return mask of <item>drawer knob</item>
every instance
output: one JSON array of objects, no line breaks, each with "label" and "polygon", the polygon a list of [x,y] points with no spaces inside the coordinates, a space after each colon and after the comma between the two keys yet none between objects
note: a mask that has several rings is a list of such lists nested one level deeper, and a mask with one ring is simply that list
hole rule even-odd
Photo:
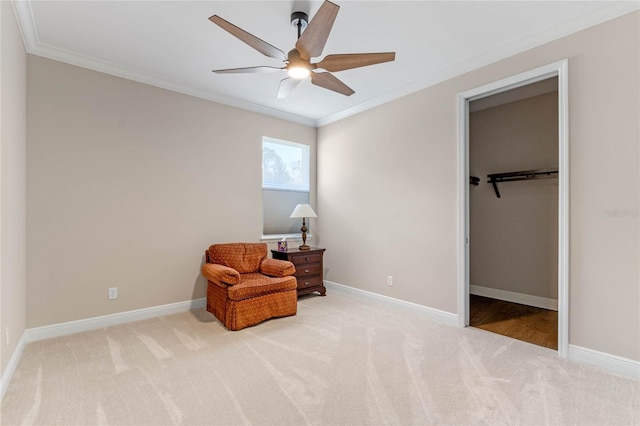
[{"label": "drawer knob", "polygon": [[306,256],[305,261],[309,261],[309,258],[307,257]]},{"label": "drawer knob", "polygon": [[304,285],[307,286],[309,285],[309,282],[305,282]]},{"label": "drawer knob", "polygon": [[309,273],[309,270],[307,269],[303,272],[308,273]]}]

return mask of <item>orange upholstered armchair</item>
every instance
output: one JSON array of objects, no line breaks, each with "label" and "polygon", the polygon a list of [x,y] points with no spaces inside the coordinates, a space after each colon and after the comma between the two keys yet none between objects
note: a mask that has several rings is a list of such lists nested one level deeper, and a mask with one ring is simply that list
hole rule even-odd
[{"label": "orange upholstered armchair", "polygon": [[267,258],[267,245],[263,243],[230,243],[211,245],[205,253],[206,262],[202,268],[202,274],[208,279],[207,298],[207,310],[213,314],[230,330],[237,330],[260,323],[266,319],[293,315],[297,314],[297,282],[294,276],[295,268],[291,262]]}]

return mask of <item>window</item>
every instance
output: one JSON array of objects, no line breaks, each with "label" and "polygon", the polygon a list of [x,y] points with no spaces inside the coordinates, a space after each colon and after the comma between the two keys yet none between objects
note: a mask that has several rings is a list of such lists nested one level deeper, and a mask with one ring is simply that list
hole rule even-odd
[{"label": "window", "polygon": [[309,146],[301,144],[264,137],[263,142],[262,167],[263,211],[263,236],[279,236],[293,234],[298,235],[301,225],[298,219],[293,219],[289,217],[297,204],[309,203],[310,174],[309,169]]}]

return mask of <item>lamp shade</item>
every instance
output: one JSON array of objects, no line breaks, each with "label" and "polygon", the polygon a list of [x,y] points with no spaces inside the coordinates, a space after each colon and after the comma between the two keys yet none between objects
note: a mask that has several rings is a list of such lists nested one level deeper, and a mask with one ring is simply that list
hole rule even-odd
[{"label": "lamp shade", "polygon": [[309,204],[298,204],[290,216],[290,218],[306,218],[313,217],[313,218],[317,217],[316,213],[313,210]]}]

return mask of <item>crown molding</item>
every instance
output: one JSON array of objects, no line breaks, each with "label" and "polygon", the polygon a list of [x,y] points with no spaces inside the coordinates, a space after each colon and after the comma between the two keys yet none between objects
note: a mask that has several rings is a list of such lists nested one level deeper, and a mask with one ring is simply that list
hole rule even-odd
[{"label": "crown molding", "polygon": [[183,94],[229,106],[309,126],[316,127],[316,120],[252,103],[203,91],[196,90],[150,75],[138,72],[112,63],[74,53],[40,43],[28,53],[65,63],[126,79]]},{"label": "crown molding", "polygon": [[22,0],[12,0],[11,2],[16,18],[18,27],[21,33],[27,54],[31,52],[34,48],[39,45],[39,40],[37,30],[36,28],[30,1]]},{"label": "crown molding", "polygon": [[385,94],[334,114],[323,117],[317,120],[317,126],[320,127],[343,119],[348,117],[432,86],[523,52],[588,28],[633,12],[640,9],[640,0],[617,2],[599,11],[568,22],[563,25],[541,32],[532,37],[526,38],[494,50],[485,52],[471,59],[428,75],[406,85],[390,91]]},{"label": "crown molding", "polygon": [[249,102],[203,91],[194,90],[151,75],[144,74],[115,64],[49,46],[40,42],[31,6],[30,0],[12,0],[12,2],[27,53],[74,65],[115,76],[233,107],[316,128],[335,122],[356,114],[424,89],[447,80],[560,38],[640,9],[640,2],[636,0],[616,2],[601,10],[574,20],[495,50],[485,52],[471,59],[428,75],[342,111],[316,119],[294,114]]},{"label": "crown molding", "polygon": [[14,0],[12,1],[27,53],[111,75],[172,91],[233,107],[316,128],[317,123],[314,119],[282,111],[252,103],[203,91],[194,90],[151,75],[145,74],[105,61],[57,48],[40,42],[30,2],[29,0]]}]

